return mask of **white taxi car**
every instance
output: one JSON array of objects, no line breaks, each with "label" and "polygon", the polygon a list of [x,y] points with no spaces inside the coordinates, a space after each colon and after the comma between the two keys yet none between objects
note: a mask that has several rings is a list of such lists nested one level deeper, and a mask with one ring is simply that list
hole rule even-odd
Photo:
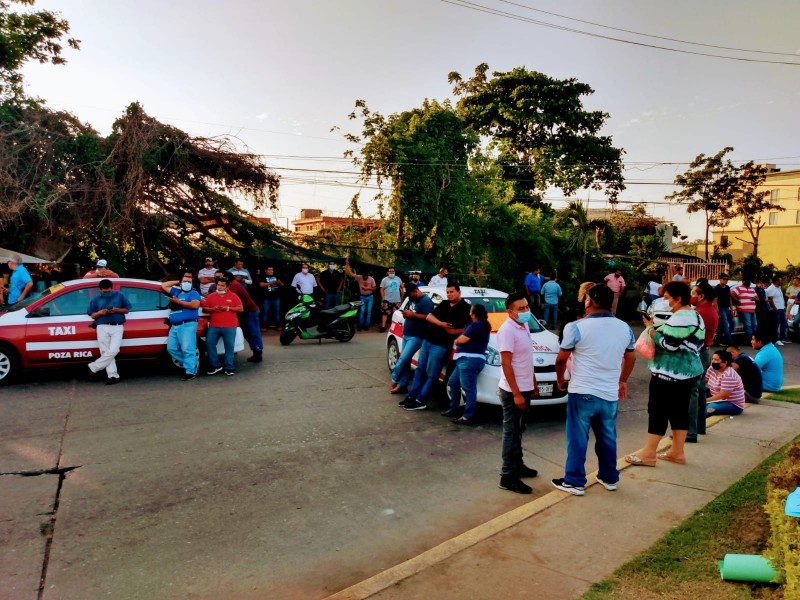
[{"label": "white taxi car", "polygon": [[[461,286],[462,299],[473,305],[480,304],[486,308],[492,328],[486,354],[486,365],[478,377],[477,402],[486,404],[501,405],[497,393],[501,372],[500,354],[497,348],[497,330],[508,317],[505,306],[507,293],[492,289]],[[549,331],[537,320],[532,320],[529,324],[535,374],[538,385],[539,396],[531,401],[531,406],[565,404],[567,400],[566,392],[559,391],[556,385],[555,361],[559,348],[558,337]],[[389,369],[393,370],[402,351],[404,318],[402,313],[409,301],[407,297],[393,315],[387,336],[387,362]],[[431,298],[435,306],[446,299],[446,290],[442,287],[420,286],[419,290]],[[446,381],[453,368],[447,361],[440,376],[440,381]],[[416,368],[417,360],[416,354],[412,361],[412,368]],[[447,391],[449,397],[449,385]]]}]

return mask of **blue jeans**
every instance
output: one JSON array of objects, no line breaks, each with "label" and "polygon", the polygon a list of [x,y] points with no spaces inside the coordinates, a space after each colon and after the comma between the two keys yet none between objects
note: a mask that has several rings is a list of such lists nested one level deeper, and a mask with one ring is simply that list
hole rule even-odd
[{"label": "blue jeans", "polygon": [[793,318],[792,327],[795,333],[795,334],[800,335],[800,312],[798,312],[798,314]]},{"label": "blue jeans", "polygon": [[515,476],[524,464],[521,440],[526,427],[527,414],[532,391],[521,392],[526,402],[526,408],[523,410],[517,407],[514,401],[512,393],[498,388],[498,396],[501,402],[503,413],[502,465],[501,470],[501,475],[508,475]]},{"label": "blue jeans", "polygon": [[167,345],[167,350],[174,360],[181,365],[186,374],[196,375],[198,368],[196,351],[197,349],[197,335],[198,321],[187,321],[180,324],[172,325],[169,330]]},{"label": "blue jeans", "polygon": [[[268,297],[270,296],[264,298],[263,302],[262,323],[263,327],[275,326],[277,327],[281,325],[281,321],[280,306],[281,302],[279,297]],[[270,318],[272,315],[273,317],[271,322]]]},{"label": "blue jeans", "polygon": [[407,396],[422,403],[426,403],[434,386],[438,380],[442,368],[452,349],[431,343],[426,340],[422,345],[420,355],[412,385]]},{"label": "blue jeans", "polygon": [[326,310],[335,306],[339,305],[339,296],[338,292],[326,292],[325,297],[323,310]]},{"label": "blue jeans", "polygon": [[465,410],[463,416],[466,419],[472,419],[475,413],[477,400],[477,379],[479,374],[485,366],[486,362],[484,357],[468,357],[464,356],[459,358],[455,363],[455,368],[449,380],[448,384],[450,388],[451,398],[449,408],[450,412],[454,412],[458,409],[460,402],[462,388],[465,395]]},{"label": "blue jeans", "polygon": [[244,333],[250,347],[253,352],[263,352],[263,342],[260,329],[260,311],[256,310],[255,312],[245,312],[243,319],[245,323]]},{"label": "blue jeans", "polygon": [[779,310],[776,312],[777,322],[777,331],[779,335],[776,339],[778,339],[782,341],[786,341],[788,337],[788,323],[785,310]]},{"label": "blue jeans", "polygon": [[224,361],[223,366],[226,371],[235,371],[234,358],[234,350],[236,335],[236,327],[217,327],[209,326],[207,333],[206,340],[208,360],[211,367],[215,369],[220,366],[219,357],[217,353],[217,345],[220,338],[222,338],[224,347]]},{"label": "blue jeans", "polygon": [[595,452],[598,458],[598,477],[606,483],[616,483],[620,480],[617,468],[617,445],[616,422],[618,402],[605,400],[594,395],[568,393],[566,428],[567,455],[564,480],[572,486],[585,486],[587,481],[585,469],[585,465],[590,429],[595,433]]},{"label": "blue jeans", "polygon": [[362,295],[360,298],[363,303],[359,310],[359,326],[365,329],[371,325],[373,306],[374,296],[371,294],[366,296]]},{"label": "blue jeans", "polygon": [[741,408],[727,401],[715,401],[713,402],[707,403],[707,411],[706,416],[719,415],[740,415],[743,411]]},{"label": "blue jeans", "polygon": [[745,334],[747,339],[747,343],[750,344],[752,338],[752,334],[756,331],[756,318],[754,312],[741,312],[741,310],[738,314],[743,324]]},{"label": "blue jeans", "polygon": [[732,345],[733,341],[731,333],[735,327],[735,322],[732,315],[730,307],[720,307],[719,312],[720,318],[719,325],[722,329],[723,336],[727,345]]},{"label": "blue jeans", "polygon": [[423,337],[404,336],[403,341],[402,351],[391,376],[393,382],[398,386],[403,387],[407,387],[410,379],[411,371],[410,367],[412,358],[421,347],[424,341]]},{"label": "blue jeans", "polygon": [[550,329],[554,329],[557,327],[558,319],[558,304],[547,304],[547,302],[544,306],[544,310],[543,317],[547,324]]}]

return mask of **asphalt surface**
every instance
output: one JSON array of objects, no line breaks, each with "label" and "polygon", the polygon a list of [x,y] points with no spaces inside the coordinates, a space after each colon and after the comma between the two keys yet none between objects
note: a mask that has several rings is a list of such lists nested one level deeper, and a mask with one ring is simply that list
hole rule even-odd
[{"label": "asphalt surface", "polygon": [[[281,348],[272,332],[266,338],[265,363],[252,366],[240,354],[236,377],[202,377],[188,383],[151,365],[121,366],[124,383],[111,387],[75,379],[70,371],[28,374],[23,381],[0,392],[0,599],[69,599],[106,596],[119,599],[206,598],[324,598],[532,500],[498,489],[501,437],[499,408],[481,410],[486,424],[473,428],[458,427],[434,411],[408,412],[397,408],[398,396],[389,396],[384,335],[359,333],[349,344],[302,342]],[[544,408],[533,411],[524,440],[526,462],[543,473],[534,483],[534,497],[550,492],[549,478],[559,476],[565,458],[562,409]],[[641,447],[645,435],[647,371],[639,360],[630,387],[631,398],[619,407],[620,456]],[[799,383],[800,350],[787,345],[787,383]]]}]

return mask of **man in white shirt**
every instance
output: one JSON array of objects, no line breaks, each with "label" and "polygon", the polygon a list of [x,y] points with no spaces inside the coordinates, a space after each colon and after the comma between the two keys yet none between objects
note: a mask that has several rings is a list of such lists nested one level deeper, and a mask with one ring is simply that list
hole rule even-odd
[{"label": "man in white shirt", "polygon": [[781,285],[781,278],[776,275],[773,279],[772,285],[768,286],[765,290],[767,301],[776,321],[775,331],[773,331],[773,335],[777,334],[775,345],[782,346],[788,343],[792,343],[788,339],[788,321],[786,315],[786,305]]},{"label": "man in white shirt", "polygon": [[634,346],[636,340],[629,324],[615,318],[611,311],[613,292],[608,287],[596,285],[589,289],[585,306],[586,317],[565,326],[560,350],[556,360],[556,373],[559,390],[567,390],[564,376],[568,359],[572,354],[573,362],[568,396],[566,430],[567,454],[564,477],[552,480],[553,487],[577,496],[583,495],[586,482],[585,462],[590,430],[594,431],[596,441],[595,446],[599,466],[597,481],[610,491],[616,490],[618,481],[616,420],[619,401],[627,397],[627,382],[635,363]]},{"label": "man in white shirt", "polygon": [[448,284],[448,278],[447,280],[448,271],[444,268],[440,268],[438,274],[432,277],[429,283],[430,286],[441,287],[447,288]]},{"label": "man in white shirt", "polygon": [[317,287],[317,284],[315,276],[309,272],[309,265],[306,263],[301,263],[301,271],[294,276],[291,285],[292,288],[302,295],[312,295],[315,287]]},{"label": "man in white shirt", "polygon": [[521,440],[525,427],[531,397],[539,395],[533,367],[533,350],[531,342],[529,323],[533,317],[525,297],[522,293],[512,293],[506,299],[505,304],[509,317],[501,326],[496,336],[501,358],[501,375],[498,392],[503,411],[503,428],[502,461],[500,488],[522,494],[531,494],[532,488],[523,482],[521,478],[536,477],[538,472],[524,464]]}]

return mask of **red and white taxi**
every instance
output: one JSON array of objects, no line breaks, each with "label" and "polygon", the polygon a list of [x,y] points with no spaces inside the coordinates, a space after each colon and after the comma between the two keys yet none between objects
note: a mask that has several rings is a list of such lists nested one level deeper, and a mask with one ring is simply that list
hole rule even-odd
[{"label": "red and white taxi", "polygon": [[[498,350],[496,332],[508,316],[505,306],[505,300],[508,294],[497,290],[462,286],[461,290],[462,298],[471,305],[480,304],[486,308],[492,329],[486,353],[486,365],[478,377],[477,401],[481,403],[499,405],[500,401],[497,395],[498,384],[501,376],[500,354]],[[550,405],[565,404],[567,400],[566,392],[559,391],[556,385],[555,361],[559,348],[558,337],[549,331],[538,320],[531,320],[530,326],[534,368],[540,396],[531,400],[532,405]],[[387,361],[390,371],[393,370],[402,351],[404,318],[402,312],[409,301],[407,297],[393,315],[387,337]],[[446,289],[442,287],[420,286],[420,290],[431,298],[435,306],[446,299]],[[444,382],[452,371],[449,364],[445,364],[439,378]],[[416,355],[412,360],[412,368],[417,367]],[[447,391],[448,397],[450,393],[448,385]],[[569,380],[569,372],[565,377]]]},{"label": "red and white taxi", "polygon": [[[92,362],[100,355],[95,330],[89,326],[93,321],[87,312],[90,300],[99,293],[97,279],[82,279],[57,284],[14,305],[0,307],[0,384],[8,383],[24,369],[42,368]],[[114,290],[122,292],[131,304],[131,310],[126,316],[122,345],[117,360],[163,360],[172,362],[166,350],[169,327],[167,323],[170,311],[168,299],[159,282],[121,278],[112,280]],[[204,352],[204,340],[209,320],[202,313],[198,325],[198,353],[202,356]],[[235,351],[241,351],[244,347],[243,335],[240,329],[237,333]]]}]

